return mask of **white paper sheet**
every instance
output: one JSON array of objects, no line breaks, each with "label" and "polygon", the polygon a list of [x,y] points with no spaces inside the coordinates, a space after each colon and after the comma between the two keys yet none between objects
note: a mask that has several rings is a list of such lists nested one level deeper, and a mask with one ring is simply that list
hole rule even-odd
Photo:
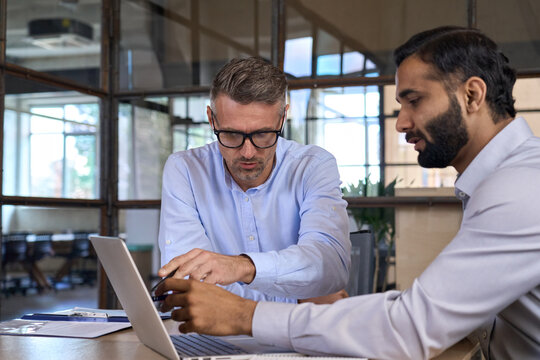
[{"label": "white paper sheet", "polygon": [[90,322],[68,321],[44,321],[16,319],[0,322],[0,335],[15,335],[38,336],[72,337],[79,338],[94,338],[123,329],[131,327],[130,322]]}]

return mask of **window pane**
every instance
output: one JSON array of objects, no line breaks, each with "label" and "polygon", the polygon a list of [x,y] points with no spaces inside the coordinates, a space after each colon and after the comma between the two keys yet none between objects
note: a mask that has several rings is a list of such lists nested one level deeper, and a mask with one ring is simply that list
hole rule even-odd
[{"label": "window pane", "polygon": [[380,133],[379,118],[370,118],[368,124],[367,122],[368,131],[367,135],[369,140],[368,145],[368,164],[380,164]]},{"label": "window pane", "polygon": [[324,134],[323,147],[334,155],[338,161],[338,166],[364,165],[366,163],[365,150],[365,128],[363,124],[356,121],[324,121]]},{"label": "window pane", "polygon": [[216,140],[207,119],[206,108],[209,103],[209,95],[194,95],[171,97],[165,97],[158,100],[146,98],[145,101],[125,102],[119,105],[119,199],[123,200],[140,199],[159,199],[161,195],[161,174],[167,157],[173,152],[199,147]]},{"label": "window pane", "polygon": [[24,0],[26,1],[7,1],[7,40],[6,51],[7,61],[15,64],[51,74],[67,78],[85,85],[99,87],[100,76],[101,30],[101,3],[97,1]]},{"label": "window pane", "polygon": [[150,281],[151,277],[155,277],[160,267],[160,254],[158,241],[160,209],[121,209],[119,212],[119,231],[123,236],[140,273],[147,286]]},{"label": "window pane", "polygon": [[525,79],[517,79],[516,83],[513,90],[513,96],[515,99],[515,108],[521,110],[540,110],[540,78],[529,78]]},{"label": "window pane", "polygon": [[540,99],[538,95],[540,92],[540,78],[532,78],[528,79],[519,79],[517,80],[514,88],[513,95],[516,100],[515,105],[517,112],[517,116],[521,116],[526,119],[533,132],[536,136],[540,136]]},{"label": "window pane", "polygon": [[540,2],[527,0],[503,1],[477,0],[477,26],[497,43],[503,52],[510,60],[510,64],[521,71],[536,72],[540,71],[540,49],[537,47],[540,40],[540,30],[538,27],[538,19],[540,16]]},{"label": "window pane", "polygon": [[179,151],[190,149],[198,147],[203,146],[211,142],[216,140],[215,136],[212,132],[210,125],[207,122],[206,124],[184,125],[175,125],[173,129],[174,139],[173,150],[174,152]]},{"label": "window pane", "polygon": [[[285,71],[296,77],[337,76],[360,76],[393,75],[395,69],[392,56],[393,49],[417,32],[445,24],[467,26],[467,0],[448,1],[444,0],[424,1],[367,0],[301,1],[286,1],[286,26]],[[318,38],[312,47],[305,46],[301,48],[291,44],[300,39],[310,39],[314,37]],[[317,61],[316,71],[312,75],[310,60],[313,56]],[[301,66],[302,72],[294,67]],[[504,31],[505,27],[500,27],[500,32]],[[493,20],[496,25],[498,18]]]},{"label": "window pane", "polygon": [[303,77],[311,75],[312,59],[311,55],[313,39],[310,37],[301,37],[303,38],[298,38],[286,40],[285,47],[284,72],[295,77]]},{"label": "window pane", "polygon": [[208,123],[206,109],[210,104],[210,100],[208,95],[192,95],[190,96],[173,98],[173,115],[198,123]]},{"label": "window pane", "polygon": [[386,118],[385,123],[385,146],[386,164],[417,164],[417,153],[412,145],[407,143],[404,133],[397,133],[395,125],[398,118]]},{"label": "window pane", "polygon": [[309,89],[298,90],[290,91],[288,95],[289,97],[289,104],[288,117],[284,131],[286,137],[302,144],[306,144],[307,140],[306,127],[306,121],[308,114],[308,109],[312,91]]},{"label": "window pane", "polygon": [[64,147],[62,134],[33,134],[30,138],[30,192],[29,196],[48,197],[62,197],[62,178],[63,170],[62,168]]},{"label": "window pane", "polygon": [[258,55],[270,60],[271,32],[271,0],[235,0],[223,1],[219,0],[197,1],[186,0],[151,2],[138,2],[121,0],[120,88],[124,90],[169,89],[202,85],[209,85],[218,69],[232,58],[237,56]]},{"label": "window pane", "polygon": [[423,168],[418,165],[410,164],[412,165],[386,166],[385,171],[385,179],[386,185],[396,179],[397,179],[396,187],[453,187],[456,180],[457,173],[453,167],[449,167],[442,169],[429,169]]},{"label": "window pane", "polygon": [[92,198],[94,194],[98,192],[97,188],[98,184],[97,179],[98,174],[95,173],[96,163],[96,138],[92,135],[80,135],[78,136],[66,136],[66,155],[65,184],[68,197],[77,198]]},{"label": "window pane", "polygon": [[69,104],[64,107],[65,113],[65,119],[80,123],[87,124],[96,125],[99,118],[99,107],[95,104]]},{"label": "window pane", "polygon": [[341,51],[339,43],[336,39],[325,31],[319,29],[317,36],[317,44],[316,48],[317,60],[317,68],[316,72],[318,76],[325,75],[339,75],[341,71]]},{"label": "window pane", "polygon": [[30,119],[31,123],[30,129],[31,133],[35,134],[56,133],[62,133],[64,128],[64,123],[61,117],[56,119],[47,118],[39,116],[31,115]]},{"label": "window pane", "polygon": [[287,5],[286,10],[286,34],[284,60],[284,71],[294,77],[303,77],[311,75],[312,67],[313,32],[309,22],[293,8]]},{"label": "window pane", "polygon": [[128,104],[121,104],[119,111],[119,185],[118,194],[120,200],[161,199],[161,177],[164,164],[172,149],[172,143],[171,124],[167,107],[160,110],[145,108]]},{"label": "window pane", "polygon": [[[40,85],[11,77],[8,82],[18,81],[21,94],[12,93],[5,96],[5,113],[4,132],[11,135],[4,144],[4,155],[5,169],[11,169],[3,172],[3,195],[94,199],[99,197],[98,185],[99,165],[97,161],[99,129],[99,107],[97,98],[73,92],[59,91],[31,92],[35,87],[39,91]],[[74,117],[74,109],[85,109]],[[74,120],[66,119],[71,114]],[[87,124],[81,124],[73,121],[80,121]]]},{"label": "window pane", "polygon": [[37,114],[51,117],[56,118],[63,118],[64,116],[63,107],[61,106],[36,106],[31,108],[31,113],[33,114]]},{"label": "window pane", "polygon": [[340,63],[340,54],[330,54],[328,55],[322,55],[318,57],[317,62],[317,75],[339,75]]},{"label": "window pane", "polygon": [[384,114],[387,116],[392,116],[397,115],[400,109],[400,104],[396,100],[396,85],[388,85],[383,87],[384,97]]},{"label": "window pane", "polygon": [[[306,89],[290,91],[289,95],[290,103],[290,110],[285,133],[287,137],[302,143],[319,145],[333,154],[336,158],[342,181],[344,185],[355,184],[369,174],[372,181],[378,181],[380,177],[380,130],[378,113],[379,105],[379,99],[378,86],[362,87],[332,88],[310,90]],[[374,117],[365,117],[367,110]]]},{"label": "window pane", "polygon": [[534,135],[538,137],[540,137],[540,111],[537,110],[536,112],[518,112],[517,116],[523,116],[527,121],[532,130]]},{"label": "window pane", "polygon": [[[0,208],[2,212],[2,227],[3,245],[13,240],[27,240],[20,246],[11,247],[12,253],[22,252],[24,257],[28,255],[38,258],[33,271],[42,275],[55,290],[46,293],[46,297],[40,298],[36,281],[31,281],[28,270],[23,264],[16,262],[7,262],[2,264],[2,275],[5,280],[2,290],[12,291],[15,296],[2,296],[2,305],[0,309],[0,320],[19,318],[27,312],[47,312],[64,310],[75,305],[81,307],[98,308],[97,273],[97,260],[84,250],[91,245],[81,240],[92,234],[97,234],[99,230],[100,209],[81,208],[22,206],[5,205]],[[41,240],[52,240],[44,245],[51,245],[40,253],[36,251],[36,235],[41,235]],[[75,237],[80,248],[79,258],[72,258]],[[72,301],[74,305],[66,304],[66,298]],[[52,249],[54,255],[47,251]],[[20,294],[27,294],[25,298]]]},{"label": "window pane", "polygon": [[342,182],[342,186],[350,189],[352,185],[355,186],[366,177],[366,166],[341,166],[339,168],[340,178]]},{"label": "window pane", "polygon": [[371,183],[375,184],[379,182],[380,180],[380,167],[378,166],[369,166],[367,172],[367,176],[368,176]]},{"label": "window pane", "polygon": [[343,54],[343,74],[349,74],[356,73],[360,72],[364,70],[364,66],[365,56],[358,52],[352,51],[348,51]]},{"label": "window pane", "polygon": [[3,162],[3,194],[17,194],[18,181],[16,177],[18,165],[17,157],[12,155],[18,153],[17,118],[17,112],[12,110],[7,109],[4,113],[4,139]]}]

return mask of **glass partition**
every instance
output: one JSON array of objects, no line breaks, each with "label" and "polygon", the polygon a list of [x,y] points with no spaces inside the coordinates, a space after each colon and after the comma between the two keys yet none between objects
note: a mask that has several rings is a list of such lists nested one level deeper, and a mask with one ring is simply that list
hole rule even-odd
[{"label": "glass partition", "polygon": [[119,200],[145,200],[161,198],[161,179],[163,167],[169,155],[173,152],[199,147],[216,140],[206,117],[206,106],[210,104],[208,95],[193,94],[183,96],[156,98],[147,98],[143,101],[124,102],[120,103],[119,122]]},{"label": "glass partition", "polygon": [[[5,205],[1,207],[2,215],[2,248],[3,252],[2,273],[2,305],[0,309],[0,320],[19,318],[24,314],[65,310],[75,306],[94,308],[98,308],[97,269],[97,260],[88,239],[89,235],[98,233],[100,217],[100,209],[57,207],[20,206]],[[44,296],[37,298],[33,294],[40,294]]]},{"label": "glass partition", "polygon": [[174,116],[173,121],[173,152],[189,149],[202,146],[215,140],[215,137],[209,124],[206,113],[206,106],[210,105],[209,95],[192,95],[173,98],[173,112]]},{"label": "glass partition", "polygon": [[516,100],[515,107],[517,111],[517,116],[521,116],[526,119],[533,132],[536,136],[540,137],[540,78],[531,78],[529,79],[518,79],[515,86],[513,95]]},{"label": "glass partition", "polygon": [[355,87],[293,90],[289,92],[290,105],[289,118],[285,128],[285,136],[303,144],[313,144],[321,146],[333,154],[336,158],[343,186],[357,185],[367,177],[374,183],[380,181],[380,148],[379,105],[380,99],[379,88],[375,86]]},{"label": "glass partition", "polygon": [[416,32],[445,24],[467,26],[467,0],[451,1],[442,0],[422,1],[369,0],[365,1],[347,0],[326,1],[322,0],[286,0],[286,33],[284,69],[292,78],[344,77],[391,75],[395,72],[392,56],[393,49],[405,41]]},{"label": "glass partition", "polygon": [[99,87],[100,82],[101,28],[101,0],[83,0],[79,1],[59,0],[17,0],[7,2],[7,22],[6,27],[7,33],[6,56],[7,61],[24,67],[69,79],[88,86]]},{"label": "glass partition", "polygon": [[120,200],[138,200],[161,199],[161,176],[164,164],[172,148],[172,139],[171,126],[168,105],[160,105],[161,99],[147,99],[143,101],[138,101],[121,103],[119,107],[119,137],[118,141],[119,153],[118,173],[119,171],[118,196]]},{"label": "glass partition", "polygon": [[167,89],[209,85],[219,68],[232,58],[239,56],[258,55],[270,60],[271,30],[271,0],[240,0],[176,1],[144,2],[121,0],[120,81],[120,90]]},{"label": "glass partition", "polygon": [[506,1],[476,0],[477,12],[477,27],[484,32],[495,41],[503,52],[510,60],[510,64],[521,72],[534,72],[538,73],[540,70],[540,29],[538,26],[538,19],[540,16],[540,2],[527,0],[517,0],[510,2]]},{"label": "glass partition", "polygon": [[157,272],[161,266],[160,253],[158,242],[160,209],[123,209],[119,211],[119,229],[121,236],[125,239],[126,243],[146,285],[151,288],[150,284],[157,278]]},{"label": "glass partition", "polygon": [[[99,109],[98,98],[70,91],[64,91],[50,87],[45,89],[15,77],[8,76],[8,93],[5,98],[4,127],[5,138],[3,156],[4,156],[3,195],[90,199],[99,198],[99,159],[98,155],[99,141]],[[20,90],[14,94],[9,84],[16,81]]]}]

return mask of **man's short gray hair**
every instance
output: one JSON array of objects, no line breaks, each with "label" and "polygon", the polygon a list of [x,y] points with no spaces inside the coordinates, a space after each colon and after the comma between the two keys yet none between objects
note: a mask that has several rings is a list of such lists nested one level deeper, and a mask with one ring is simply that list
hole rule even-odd
[{"label": "man's short gray hair", "polygon": [[267,61],[259,57],[251,57],[247,58],[235,58],[222,67],[214,79],[210,92],[211,108],[215,113],[215,100],[220,95],[225,95],[234,101],[244,105],[256,102],[272,105],[281,102],[281,112],[284,111],[286,101],[287,81],[284,72]]}]

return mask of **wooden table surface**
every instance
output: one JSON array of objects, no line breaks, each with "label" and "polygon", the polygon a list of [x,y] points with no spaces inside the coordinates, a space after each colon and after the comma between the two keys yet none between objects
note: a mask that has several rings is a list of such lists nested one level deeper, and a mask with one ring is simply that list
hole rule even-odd
[{"label": "wooden table surface", "polygon": [[[44,360],[77,360],[81,359],[88,360],[119,359],[147,360],[162,359],[165,358],[141,343],[132,328],[92,339],[67,338],[32,336],[0,336],[0,359],[12,360],[31,360],[35,359]],[[446,351],[435,359],[440,360],[469,360],[479,349],[478,345],[474,345],[467,340],[463,340]],[[170,334],[178,334],[177,323],[171,320],[165,320],[165,326]]]}]

